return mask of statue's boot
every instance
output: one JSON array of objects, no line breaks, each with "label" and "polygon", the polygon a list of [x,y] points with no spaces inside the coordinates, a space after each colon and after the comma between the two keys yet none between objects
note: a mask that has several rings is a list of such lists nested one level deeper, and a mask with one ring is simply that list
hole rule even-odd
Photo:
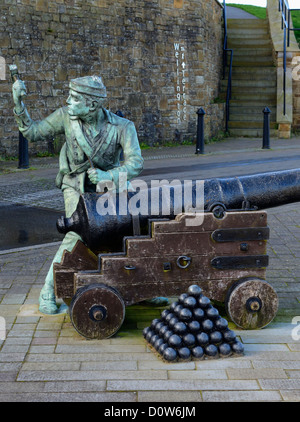
[{"label": "statue's boot", "polygon": [[73,232],[69,232],[64,238],[52,262],[45,280],[45,283],[41,291],[39,299],[39,311],[45,314],[51,314],[64,313],[68,309],[67,305],[63,304],[58,308],[56,303],[56,299],[54,291],[53,266],[54,263],[60,263],[65,250],[72,251],[73,248],[78,240],[81,240],[80,236]]},{"label": "statue's boot", "polygon": [[53,290],[43,288],[40,294],[39,301],[39,311],[45,314],[55,314],[58,312],[58,308],[56,304],[56,299]]}]

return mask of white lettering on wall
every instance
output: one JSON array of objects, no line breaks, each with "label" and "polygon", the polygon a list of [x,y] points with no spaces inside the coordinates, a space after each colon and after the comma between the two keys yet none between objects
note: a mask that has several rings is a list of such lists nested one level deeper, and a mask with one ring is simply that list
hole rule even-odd
[{"label": "white lettering on wall", "polygon": [[176,114],[177,118],[177,123],[179,124],[183,121],[187,121],[187,106],[186,85],[188,81],[186,57],[186,51],[185,46],[179,43],[174,43],[174,53],[176,64],[176,98],[177,110]]}]

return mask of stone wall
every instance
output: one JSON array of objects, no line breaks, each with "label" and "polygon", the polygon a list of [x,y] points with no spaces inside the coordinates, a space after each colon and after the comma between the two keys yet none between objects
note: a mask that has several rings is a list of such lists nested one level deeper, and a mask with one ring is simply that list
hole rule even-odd
[{"label": "stone wall", "polygon": [[300,130],[300,50],[293,31],[290,32],[290,45],[286,48],[285,101],[286,109],[284,114],[284,92],[283,88],[284,82],[284,72],[283,68],[284,54],[284,32],[282,28],[282,17],[281,13],[278,9],[278,0],[267,0],[267,14],[269,21],[270,31],[273,44],[275,62],[277,63],[277,113],[276,120],[278,124],[278,136],[281,138],[291,138],[291,133]]},{"label": "stone wall", "polygon": [[[73,78],[88,75],[98,74],[102,76],[108,92],[108,107],[113,111],[121,110],[125,116],[135,122],[140,141],[151,145],[166,141],[195,139],[196,133],[197,109],[209,107],[218,96],[221,76],[223,37],[222,8],[217,0],[47,0],[5,0],[1,6],[0,29],[0,56],[6,60],[6,77],[0,79],[0,154],[17,155],[18,132],[12,113],[13,106],[8,65],[13,63],[17,64],[22,78],[27,84],[28,95],[26,105],[33,119],[42,119],[59,107],[64,105],[68,92],[68,81]],[[222,116],[216,119],[210,118],[206,125],[206,136],[210,137],[213,132],[224,129]],[[47,142],[39,145],[29,145],[31,153],[47,149]]]}]

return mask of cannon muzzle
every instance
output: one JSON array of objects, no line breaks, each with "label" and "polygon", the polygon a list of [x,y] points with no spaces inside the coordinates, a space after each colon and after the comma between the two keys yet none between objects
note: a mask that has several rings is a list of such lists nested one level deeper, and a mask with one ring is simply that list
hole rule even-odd
[{"label": "cannon muzzle", "polygon": [[[123,193],[114,197],[108,194],[86,193],[81,195],[77,208],[70,218],[61,217],[57,223],[57,228],[60,233],[65,233],[72,231],[78,233],[89,248],[96,252],[101,251],[115,251],[122,250],[123,237],[133,235],[133,220],[132,203],[136,204],[140,201],[139,208],[135,208],[135,213],[139,214],[139,221],[142,235],[148,233],[148,220],[155,218],[167,218],[172,219],[182,212],[191,212],[209,211],[214,213],[217,218],[222,218],[225,212],[230,210],[255,209],[265,209],[300,201],[300,169],[272,172],[238,177],[210,179],[174,186],[170,182],[167,199],[162,187],[150,188],[143,191],[129,193],[125,198]],[[166,212],[165,202],[169,203],[169,208]],[[103,206],[107,200],[107,209]],[[146,205],[140,203],[146,200]],[[188,201],[183,200],[188,197]]]}]

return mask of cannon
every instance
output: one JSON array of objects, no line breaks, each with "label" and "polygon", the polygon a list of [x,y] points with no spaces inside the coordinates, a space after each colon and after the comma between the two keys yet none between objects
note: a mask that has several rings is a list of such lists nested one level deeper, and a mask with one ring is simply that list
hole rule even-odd
[{"label": "cannon", "polygon": [[[61,217],[57,222],[57,228],[62,234],[72,230],[81,235],[83,242],[78,242],[72,252],[65,252],[61,262],[54,265],[55,295],[70,303],[70,318],[75,329],[86,338],[107,338],[115,334],[123,324],[126,307],[156,296],[177,296],[192,284],[199,285],[207,297],[216,302],[224,303],[228,317],[239,327],[245,329],[257,329],[265,327],[274,319],[278,308],[278,297],[273,287],[265,280],[268,258],[266,250],[269,233],[266,208],[300,201],[300,170],[269,172],[248,176],[203,180],[201,187],[203,210],[197,210],[197,182],[191,185],[190,203],[176,206],[176,189],[169,189],[169,209],[167,213],[163,208],[163,195],[159,195],[155,187],[144,192],[143,198],[148,201],[143,213],[133,215],[128,205],[136,193],[128,193],[126,212],[119,196],[115,196],[114,213],[99,213],[99,198],[102,203],[105,198],[102,194],[88,193],[81,195],[76,211],[70,218]],[[153,196],[158,202],[155,214],[151,213]],[[184,185],[181,192],[184,197]]]}]

